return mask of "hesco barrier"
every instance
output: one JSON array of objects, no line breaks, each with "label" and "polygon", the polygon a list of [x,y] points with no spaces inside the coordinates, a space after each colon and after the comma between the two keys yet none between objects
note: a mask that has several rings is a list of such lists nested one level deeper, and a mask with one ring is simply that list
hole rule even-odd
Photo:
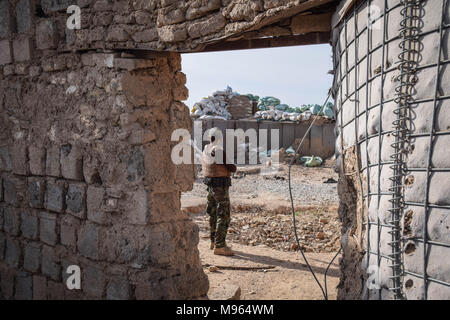
[{"label": "hesco barrier", "polygon": [[[226,129],[236,130],[241,129],[245,132],[249,129],[254,129],[257,133],[261,129],[266,129],[268,133],[267,136],[267,150],[271,150],[272,147],[276,148],[278,146],[272,146],[272,141],[271,130],[279,130],[279,134],[278,147],[286,149],[293,145],[296,140],[302,138],[305,134],[310,124],[309,120],[303,123],[287,122],[264,121],[248,120],[233,120],[211,119],[206,119],[202,120],[194,120],[194,129],[195,127],[195,121],[201,122],[202,132],[202,136],[205,137],[205,132],[210,129],[215,127],[221,129],[226,145]],[[309,155],[319,156],[325,159],[334,155],[335,151],[335,123],[321,123],[313,126],[299,152],[300,156]],[[202,148],[208,143],[205,138],[202,145]],[[258,134],[258,147],[263,145],[259,140]],[[237,144],[237,139],[235,139],[235,147]],[[194,130],[193,136],[196,134]]]},{"label": "hesco barrier", "polygon": [[351,1],[343,1],[333,19],[333,43],[335,74],[333,90],[337,108],[338,134],[336,143],[341,177],[339,185],[341,202],[340,213],[343,223],[343,258],[341,262],[342,276],[339,291],[339,298],[400,299],[450,299],[450,160],[448,148],[450,141],[450,108],[449,29],[449,0],[420,1],[402,0],[360,1],[351,7]]}]

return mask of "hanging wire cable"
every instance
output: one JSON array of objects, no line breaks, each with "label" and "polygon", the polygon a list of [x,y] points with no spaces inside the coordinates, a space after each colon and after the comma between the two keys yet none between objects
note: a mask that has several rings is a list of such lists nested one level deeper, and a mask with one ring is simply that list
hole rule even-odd
[{"label": "hanging wire cable", "polygon": [[[295,151],[294,155],[290,162],[289,167],[288,175],[289,189],[290,198],[292,214],[292,218],[294,233],[297,245],[300,252],[309,270],[313,276],[321,291],[325,300],[328,300],[327,280],[327,274],[330,267],[336,258],[341,252],[342,248],[338,251],[334,257],[328,265],[324,274],[324,285],[322,286],[315,273],[308,261],[301,246],[297,231],[295,211],[293,199],[291,180],[291,168],[300,149],[306,137],[314,125],[318,117],[316,116],[311,123],[309,127],[304,135],[301,140],[299,145]],[[331,96],[331,90],[327,97],[318,114],[322,113]]]}]

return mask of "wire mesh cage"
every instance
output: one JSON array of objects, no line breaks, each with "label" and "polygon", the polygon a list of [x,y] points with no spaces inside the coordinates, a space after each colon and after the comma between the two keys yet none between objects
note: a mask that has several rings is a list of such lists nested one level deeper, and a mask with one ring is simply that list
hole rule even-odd
[{"label": "wire mesh cage", "polygon": [[[356,2],[341,18],[338,11],[333,18],[333,55],[335,74],[333,89],[337,112],[337,134],[336,147],[341,177],[349,182],[362,194],[340,212],[351,222],[345,225],[343,268],[345,277],[354,279],[342,282],[340,290],[349,290],[349,283],[361,283],[359,297],[370,299],[450,299],[450,151],[450,112],[449,23],[450,9],[448,0],[368,0]],[[350,257],[359,259],[358,264],[348,263]]]}]

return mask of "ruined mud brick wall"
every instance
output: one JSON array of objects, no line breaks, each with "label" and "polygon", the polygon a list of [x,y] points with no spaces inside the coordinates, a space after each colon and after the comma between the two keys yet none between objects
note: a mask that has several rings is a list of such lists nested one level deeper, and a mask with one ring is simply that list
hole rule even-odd
[{"label": "ruined mud brick wall", "polygon": [[[2,6],[9,2],[13,3],[17,2],[24,20],[30,7],[32,15],[37,10],[39,17],[34,16],[37,30],[37,45],[42,42],[50,44],[60,51],[75,49],[143,49],[173,51],[185,51],[200,50],[208,43],[219,39],[234,38],[259,38],[269,36],[286,36],[312,32],[330,32],[331,12],[319,12],[319,16],[305,16],[305,12],[311,13],[311,9],[318,5],[325,5],[335,2],[335,0],[253,0],[249,1],[235,0],[191,0],[185,1],[163,0],[120,0],[116,1],[100,0],[74,0],[9,1],[1,0]],[[67,7],[73,4],[81,7],[81,30],[65,32],[68,15],[66,11]],[[50,34],[58,35],[58,40],[49,37]],[[26,27],[26,25],[17,25],[17,29]]]},{"label": "ruined mud brick wall", "polygon": [[[176,142],[169,141],[173,129],[192,128],[187,107],[181,102],[187,98],[186,77],[181,71],[180,54],[161,52],[201,50],[208,42],[232,37],[243,38],[290,35],[329,30],[330,12],[318,10],[324,23],[310,23],[314,17],[299,18],[304,12],[335,1],[280,0],[252,1],[229,0],[193,1],[149,0],[124,1],[92,0],[0,0],[0,297],[10,299],[103,298],[118,299],[196,298],[206,295],[209,286],[201,267],[197,247],[198,229],[180,210],[180,193],[193,187],[194,166],[174,166],[170,158],[171,148]],[[82,291],[68,291],[65,285],[66,269],[70,265],[80,265],[82,272]],[[67,7],[72,4],[81,7],[81,30],[69,30],[66,26],[68,18]],[[130,49],[147,49],[138,52]]]},{"label": "ruined mud brick wall", "polygon": [[[194,177],[193,166],[175,167],[170,159],[172,143],[169,136],[174,129],[183,128],[190,129],[191,125],[187,107],[179,101],[185,97],[187,91],[184,85],[185,77],[180,71],[180,55],[171,54],[144,60],[125,58],[112,54],[63,55],[38,61],[30,61],[30,69],[40,69],[39,75],[6,75],[0,83],[1,111],[0,166],[2,187],[0,195],[0,254],[1,294],[3,298],[29,299],[94,298],[125,299],[195,298],[207,294],[208,282],[201,269],[197,250],[198,228],[180,210],[180,192],[190,190]],[[66,269],[70,265],[79,265],[82,271],[82,291],[68,291],[65,285]],[[57,65],[58,69],[47,70],[45,65]]]},{"label": "ruined mud brick wall", "polygon": [[[201,268],[197,249],[198,229],[180,210],[180,192],[191,189],[195,169],[191,166],[174,166],[171,160],[171,134],[174,129],[191,127],[188,109],[181,101],[187,97],[186,78],[181,72],[181,57],[178,53],[153,54],[138,58],[130,54],[98,53],[55,54],[50,48],[41,51],[43,44],[32,37],[34,25],[30,21],[27,33],[12,33],[7,40],[1,40],[0,126],[0,297],[7,299],[73,299],[90,298],[127,299],[196,298],[207,294],[208,282]],[[66,267],[77,264],[82,270],[82,290],[69,291],[66,287]]]},{"label": "ruined mud brick wall", "polygon": [[[339,212],[343,225],[343,257],[340,263],[342,273],[338,296],[342,299],[393,299],[391,278],[392,272],[390,257],[392,253],[390,227],[391,192],[393,172],[391,168],[394,138],[392,132],[396,118],[394,111],[397,106],[395,88],[400,85],[397,76],[400,50],[399,23],[402,19],[400,1],[387,1],[387,16],[381,15],[379,28],[366,29],[368,19],[367,4],[352,8],[333,29],[333,44],[335,67],[334,93],[338,112],[336,148],[340,170],[339,193],[341,202]],[[448,59],[449,29],[443,29],[442,47],[439,51],[439,28],[441,20],[441,1],[422,1],[421,15],[420,58],[412,92],[413,101],[407,121],[408,139],[403,152],[406,156],[405,163],[403,209],[400,226],[401,240],[401,260],[402,266],[401,289],[404,299],[424,299],[424,260],[428,277],[426,290],[428,299],[450,299],[449,287],[438,282],[450,282],[449,217],[450,213],[449,174],[445,169],[450,167],[448,152],[450,121],[449,113],[448,86],[450,75],[448,64],[444,62]],[[381,290],[373,289],[365,290],[368,268],[375,265],[380,267]],[[430,133],[432,129],[435,134],[432,139],[431,168],[429,191],[426,182],[428,153],[430,148]],[[423,229],[427,221],[428,250],[424,253],[423,242]],[[428,194],[431,209],[426,218],[423,205]],[[444,8],[445,24],[449,22],[450,10],[448,2]],[[383,14],[385,1],[370,1],[371,5],[378,6]],[[436,79],[438,79],[436,109],[434,103]],[[436,71],[439,58],[440,51],[440,72]],[[339,15],[335,14],[334,21],[338,22]],[[431,122],[434,108],[435,122]],[[383,42],[383,32],[387,35]]]}]

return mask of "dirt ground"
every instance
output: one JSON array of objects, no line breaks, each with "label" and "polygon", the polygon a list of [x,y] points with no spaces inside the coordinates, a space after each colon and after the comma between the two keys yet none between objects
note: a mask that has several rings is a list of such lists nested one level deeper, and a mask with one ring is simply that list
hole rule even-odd
[{"label": "dirt ground", "polygon": [[[205,212],[207,192],[200,173],[192,191],[182,195],[182,207],[200,227],[200,240],[199,247],[202,263],[210,282],[210,298],[214,299],[224,283],[239,286],[242,300],[278,299],[307,300],[323,299],[322,293],[308,269],[299,251],[294,235],[288,189],[288,167],[282,164],[277,171],[267,175],[261,174],[262,166],[241,166],[233,177],[230,193],[232,208],[232,219],[227,239],[228,243],[237,254],[233,257],[215,256],[209,248],[209,228],[208,217]],[[295,165],[292,169],[292,191],[294,198],[297,230],[301,246],[321,283],[323,284],[325,270],[340,247],[340,224],[337,213],[338,201],[336,181],[338,177],[333,168],[333,161],[328,161],[320,168],[307,168]],[[327,277],[329,299],[336,299],[336,287],[339,281],[338,257],[330,267]]]},{"label": "dirt ground", "polygon": [[[241,300],[322,300],[323,296],[307,267],[300,253],[284,252],[272,249],[264,245],[252,247],[232,243],[231,245],[236,255],[232,257],[215,256],[209,248],[209,240],[201,239],[199,244],[200,256],[210,283],[209,297],[213,300],[212,294],[219,289],[224,282],[241,287]],[[323,283],[325,270],[335,254],[331,253],[308,253],[307,258],[321,283]],[[330,267],[327,274],[329,300],[336,300],[336,287],[339,281],[338,257]],[[258,268],[253,270],[229,270],[235,268]],[[210,271],[210,266],[218,267],[216,271]]]}]

